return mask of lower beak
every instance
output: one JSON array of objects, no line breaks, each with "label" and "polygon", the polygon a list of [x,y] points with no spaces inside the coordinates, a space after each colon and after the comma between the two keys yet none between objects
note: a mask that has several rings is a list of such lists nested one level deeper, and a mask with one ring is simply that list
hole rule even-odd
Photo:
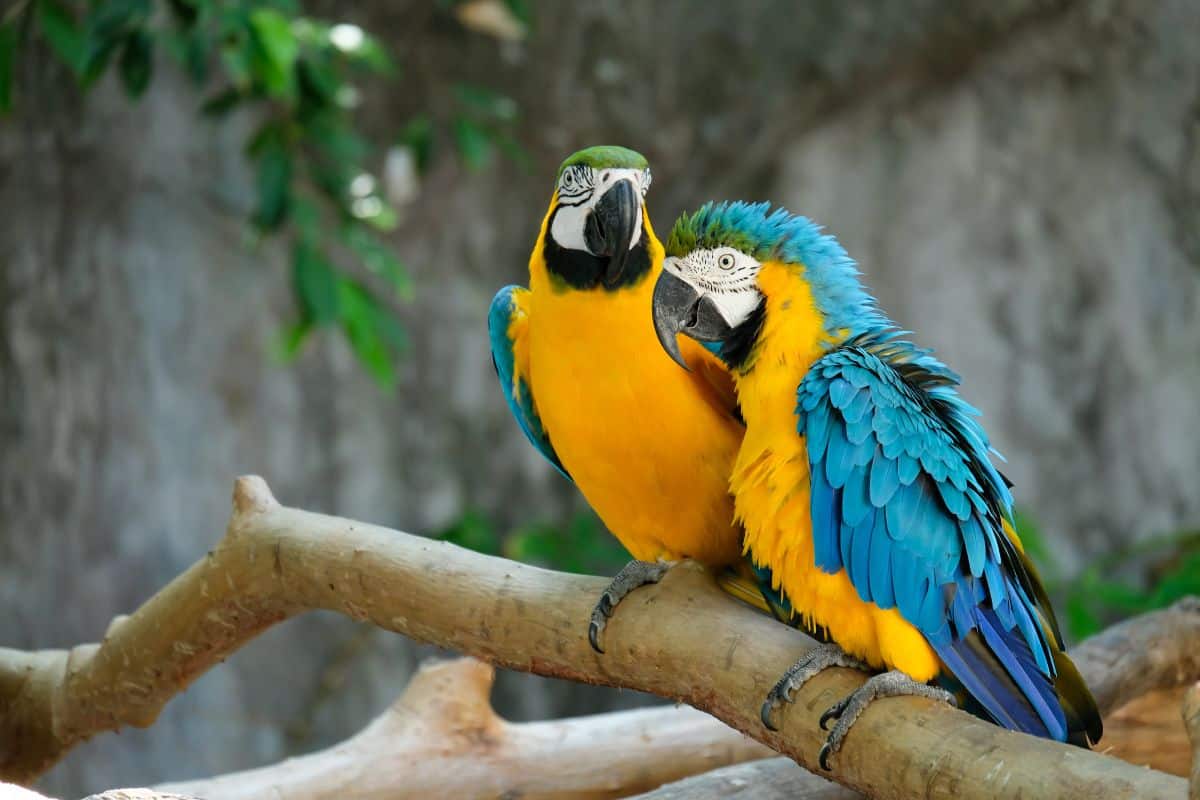
[{"label": "lower beak", "polygon": [[733,331],[722,315],[712,298],[703,294],[690,284],[672,273],[665,270],[659,276],[652,298],[652,309],[655,330],[660,344],[671,358],[686,369],[691,369],[683,357],[678,345],[677,334],[682,333],[699,342],[723,342]]},{"label": "lower beak", "polygon": [[678,344],[677,335],[696,316],[701,298],[701,293],[688,283],[669,272],[663,271],[657,281],[652,298],[652,308],[654,327],[660,344],[668,355],[680,365],[689,370],[689,366],[683,357]]},{"label": "lower beak", "polygon": [[631,181],[623,179],[617,182],[605,192],[595,206],[588,219],[585,231],[585,240],[594,255],[606,256],[609,260],[604,279],[607,286],[615,286],[619,281],[627,263],[641,208],[640,198]]}]

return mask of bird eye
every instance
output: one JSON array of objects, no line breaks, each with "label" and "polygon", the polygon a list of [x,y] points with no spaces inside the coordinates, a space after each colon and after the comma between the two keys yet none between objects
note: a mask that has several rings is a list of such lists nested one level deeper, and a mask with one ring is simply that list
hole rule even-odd
[{"label": "bird eye", "polygon": [[736,261],[733,255],[728,253],[720,255],[717,262],[719,267],[724,270],[731,270],[735,265]]},{"label": "bird eye", "polygon": [[568,170],[563,173],[561,184],[563,188],[572,188],[575,183],[575,177],[572,170]]}]

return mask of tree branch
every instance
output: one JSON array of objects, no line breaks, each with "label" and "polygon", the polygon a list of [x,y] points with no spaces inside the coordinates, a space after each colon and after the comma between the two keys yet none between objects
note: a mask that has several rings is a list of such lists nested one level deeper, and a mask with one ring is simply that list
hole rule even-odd
[{"label": "tree branch", "polygon": [[[785,756],[729,766],[667,784],[628,800],[724,800],[728,798],[763,800],[861,800],[861,794],[805,770]],[[747,793],[748,787],[752,787],[752,792]]]},{"label": "tree branch", "polygon": [[155,788],[212,800],[256,800],[263,797],[285,797],[291,800],[374,800],[433,797],[595,798],[624,797],[691,775],[741,761],[771,756],[773,752],[706,714],[686,706],[645,709],[546,722],[513,724],[497,716],[488,701],[495,671],[491,666],[469,658],[424,664],[395,703],[359,734],[332,748],[267,767]]},{"label": "tree branch", "polygon": [[[100,731],[151,724],[169,698],[265,628],[307,609],[329,609],[509,668],[583,682],[635,688],[694,705],[811,768],[824,737],[816,721],[824,709],[862,683],[861,673],[834,668],[812,679],[781,718],[780,732],[766,731],[757,716],[762,697],[784,669],[812,645],[812,640],[726,597],[702,568],[684,563],[655,586],[640,590],[624,602],[607,630],[608,654],[599,657],[586,643],[586,621],[604,580],[554,573],[375,526],[279,506],[262,480],[251,476],[236,482],[233,519],[221,544],[128,617],[114,621],[101,644],[40,653],[0,652],[0,775],[27,781],[46,769],[73,745]],[[836,759],[830,777],[870,796],[886,798],[953,794],[959,797],[1184,797],[1184,781],[1098,754],[1005,731],[956,710],[919,699],[900,698],[868,708]]]},{"label": "tree branch", "polygon": [[1197,682],[1186,692],[1182,708],[1182,714],[1187,732],[1192,745],[1192,762],[1190,782],[1189,800],[1200,800],[1200,682]]}]

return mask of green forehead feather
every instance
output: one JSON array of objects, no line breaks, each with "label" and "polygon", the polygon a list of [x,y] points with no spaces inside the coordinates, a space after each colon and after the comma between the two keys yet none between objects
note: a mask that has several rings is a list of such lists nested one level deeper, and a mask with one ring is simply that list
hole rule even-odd
[{"label": "green forehead feather", "polygon": [[561,177],[562,173],[566,168],[577,165],[585,165],[597,169],[644,169],[648,168],[648,163],[642,155],[632,150],[617,146],[595,146],[578,151],[567,158],[560,166],[556,178]]},{"label": "green forehead feather", "polygon": [[767,204],[724,203],[718,204],[708,203],[692,214],[684,214],[679,217],[670,234],[666,248],[667,256],[682,257],[697,249],[712,249],[720,247],[732,247],[761,261],[769,259],[781,241],[772,226],[763,224],[768,218],[766,214]]}]

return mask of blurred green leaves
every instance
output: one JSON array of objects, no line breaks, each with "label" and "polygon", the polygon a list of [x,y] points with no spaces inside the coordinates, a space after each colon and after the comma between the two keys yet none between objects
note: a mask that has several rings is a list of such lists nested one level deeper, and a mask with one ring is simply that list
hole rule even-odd
[{"label": "blurred green leaves", "polygon": [[0,114],[4,114],[11,110],[13,103],[13,93],[15,57],[17,41],[17,32],[15,23],[10,21],[0,22]]},{"label": "blurred green leaves", "polygon": [[454,524],[434,536],[475,551],[580,574],[612,574],[631,558],[592,512],[576,513],[565,524],[535,523],[522,525],[502,535],[484,515],[477,511],[468,511]]},{"label": "blurred green leaves", "polygon": [[[393,306],[411,297],[412,289],[407,270],[383,237],[398,225],[398,216],[367,164],[383,162],[383,151],[359,133],[355,118],[362,80],[393,80],[400,72],[383,45],[358,25],[308,17],[294,0],[20,0],[0,17],[0,116],[12,109],[18,51],[34,33],[86,88],[112,68],[127,95],[135,101],[146,93],[165,53],[206,97],[198,106],[203,117],[218,122],[233,113],[250,112],[259,121],[245,148],[254,173],[255,201],[248,219],[257,236],[283,238],[292,248],[292,282],[298,317],[281,337],[277,351],[285,358],[295,357],[316,329],[340,329],[358,359],[381,385],[389,388],[395,381],[394,363],[407,345]],[[522,163],[526,157],[511,133],[518,109],[511,99],[479,87],[458,85],[443,131],[468,169],[479,170],[492,163],[497,150]],[[419,175],[429,166],[439,127],[431,117],[419,113],[398,133],[394,147],[406,149],[416,167],[407,187],[410,198],[417,192]]]},{"label": "blurred green leaves", "polygon": [[1027,511],[1018,510],[1015,519],[1017,530],[1027,551],[1038,567],[1066,630],[1077,640],[1094,634],[1122,618],[1165,607],[1188,595],[1200,595],[1200,531],[1182,531],[1137,542],[1089,563],[1076,576],[1065,578],[1061,566],[1051,552],[1042,530]]}]

